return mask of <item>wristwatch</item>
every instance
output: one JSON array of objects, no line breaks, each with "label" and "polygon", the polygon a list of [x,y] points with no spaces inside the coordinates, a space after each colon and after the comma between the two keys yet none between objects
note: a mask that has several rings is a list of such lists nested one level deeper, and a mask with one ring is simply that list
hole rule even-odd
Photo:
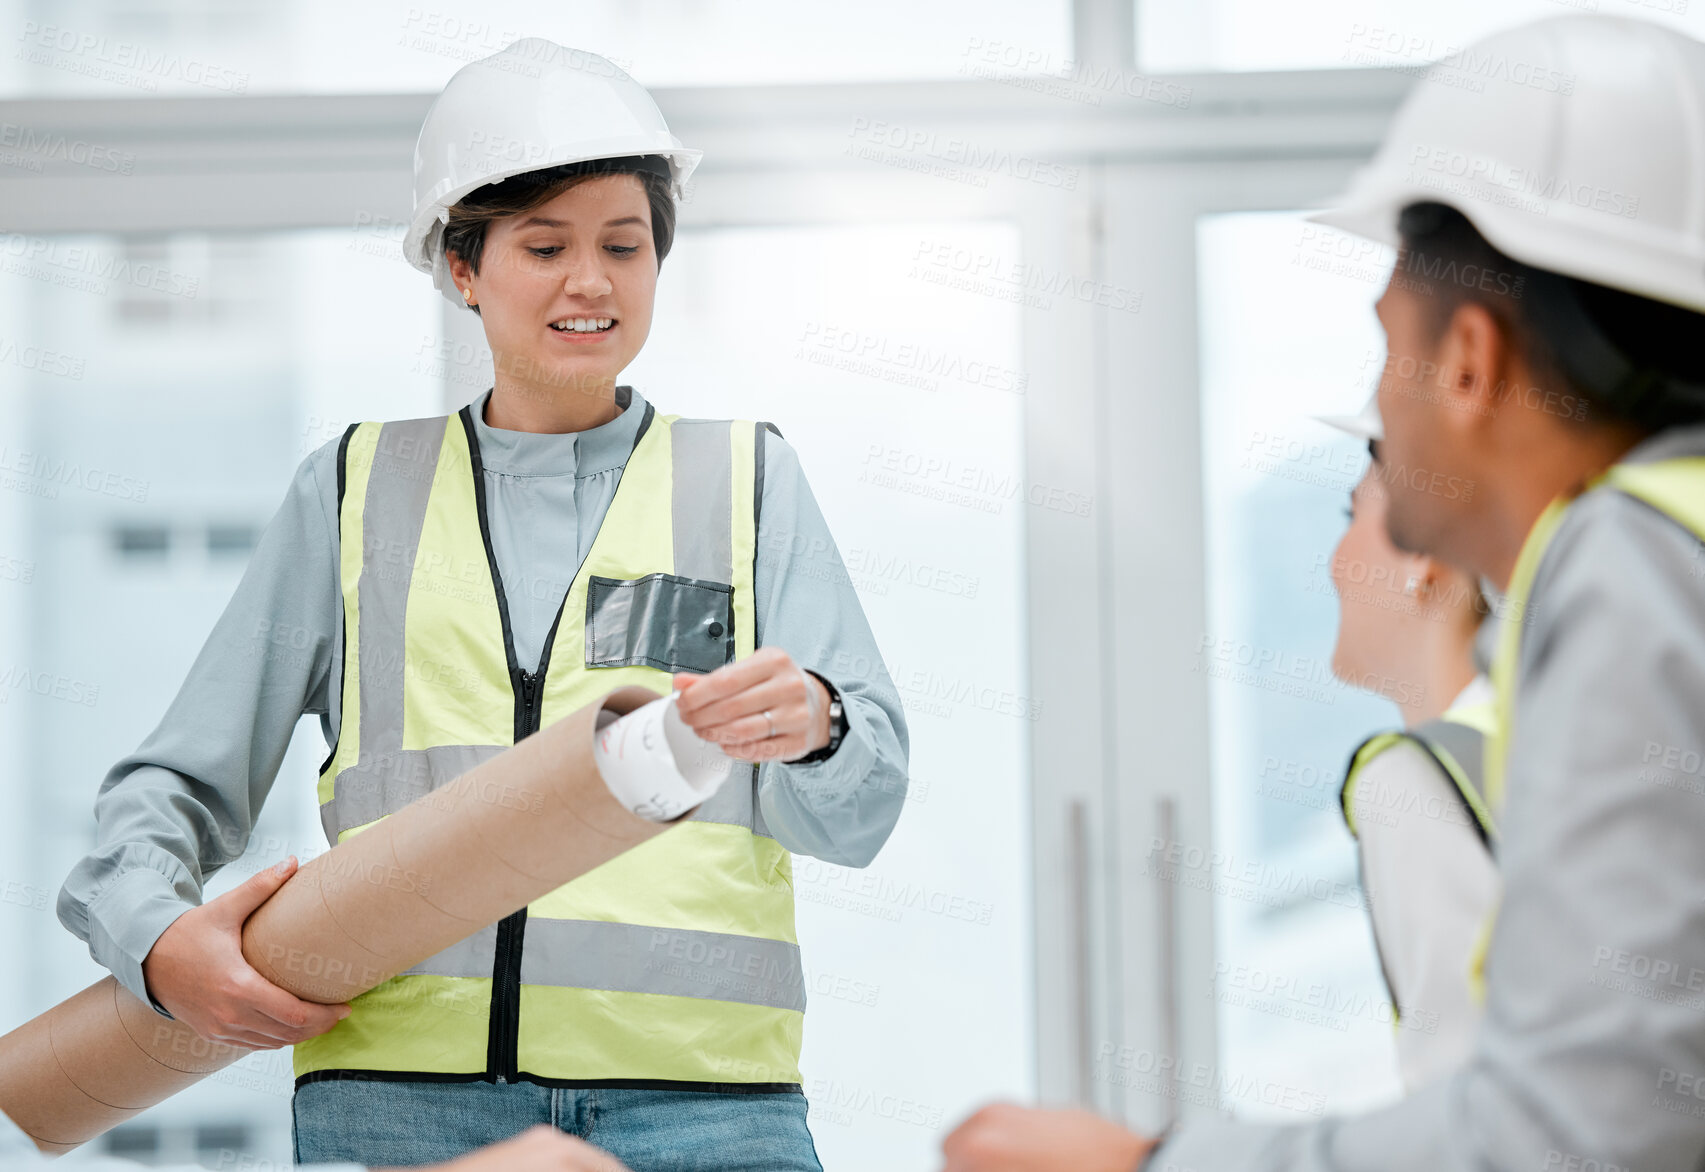
[{"label": "wristwatch", "polygon": [[847,732],[848,726],[840,693],[825,677],[810,669],[804,669],[823,684],[829,695],[830,738],[826,745],[802,757],[783,762],[787,764],[809,764],[825,760],[835,753]]}]

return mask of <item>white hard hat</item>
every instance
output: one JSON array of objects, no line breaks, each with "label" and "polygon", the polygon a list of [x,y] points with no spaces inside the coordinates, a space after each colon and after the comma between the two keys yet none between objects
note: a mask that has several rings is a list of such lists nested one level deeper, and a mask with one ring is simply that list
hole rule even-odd
[{"label": "white hard hat", "polygon": [[1503,31],[1431,66],[1402,105],[1380,150],[1334,207],[1309,219],[1395,246],[1401,208],[1416,202],[1440,202],[1459,210],[1496,249],[1534,267],[1705,313],[1705,45],[1683,34],[1642,20],[1566,14]]},{"label": "white hard hat", "polygon": [[677,200],[703,152],[685,148],[672,134],[650,93],[612,62],[597,54],[565,47],[543,38],[527,37],[458,70],[428,110],[414,151],[414,209],[402,251],[411,265],[434,276],[434,284],[453,304],[464,304],[451,279],[440,242],[450,207],[476,188],[524,173],[568,163],[633,156],[660,156],[666,161]]},{"label": "white hard hat", "polygon": [[1315,419],[1361,440],[1376,441],[1383,440],[1383,425],[1379,410],[1376,391],[1357,414],[1349,415],[1315,415]]}]

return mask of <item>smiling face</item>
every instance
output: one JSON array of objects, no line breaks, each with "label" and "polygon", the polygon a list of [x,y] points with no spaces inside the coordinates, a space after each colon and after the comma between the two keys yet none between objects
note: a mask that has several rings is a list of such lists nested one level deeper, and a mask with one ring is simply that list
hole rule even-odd
[{"label": "smiling face", "polygon": [[618,374],[630,364],[646,341],[652,318],[659,264],[652,231],[650,204],[641,178],[619,173],[585,178],[539,206],[492,222],[487,232],[477,274],[464,259],[452,253],[449,266],[459,289],[471,289],[491,348],[499,382],[551,400],[575,392],[608,399]]}]

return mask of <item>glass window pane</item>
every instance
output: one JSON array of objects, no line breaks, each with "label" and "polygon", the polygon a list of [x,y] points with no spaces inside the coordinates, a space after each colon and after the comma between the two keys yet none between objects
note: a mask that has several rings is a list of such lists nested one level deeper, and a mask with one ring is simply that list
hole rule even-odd
[{"label": "glass window pane", "polygon": [[1153,72],[1248,71],[1374,67],[1410,69],[1455,53],[1487,34],[1526,21],[1573,12],[1592,12],[1645,19],[1672,25],[1697,37],[1705,35],[1705,12],[1688,0],[1504,0],[1494,5],[1475,0],[1324,0],[1277,4],[1262,0],[1136,0],[1137,53],[1142,68]]},{"label": "glass window pane", "polygon": [[1202,412],[1209,562],[1208,635],[1202,661],[1210,680],[1216,849],[1274,879],[1252,899],[1231,883],[1217,896],[1217,998],[1222,1066],[1240,1077],[1296,1088],[1334,1112],[1382,1101],[1397,1091],[1390,1011],[1361,902],[1353,845],[1339,812],[1338,789],[1349,753],[1369,733],[1401,724],[1392,704],[1337,682],[1329,670],[1338,621],[1330,565],[1351,490],[1366,462],[1365,447],[1308,416],[1357,410],[1373,387],[1384,350],[1371,308],[1390,269],[1387,260],[1350,238],[1304,223],[1298,213],[1210,215],[1199,222]]},{"label": "glass window pane", "polygon": [[942,0],[924,6],[902,0],[871,0],[855,7],[793,0],[582,0],[572,5],[534,0],[383,0],[355,5],[322,0],[285,4],[210,5],[199,0],[141,0],[121,6],[82,0],[49,6],[36,0],[0,0],[0,28],[11,29],[8,68],[0,72],[0,97],[66,95],[135,96],[436,91],[464,63],[491,54],[520,37],[536,36],[602,54],[647,85],[668,86],[900,80],[959,76],[988,44],[1012,44],[1057,60],[1071,56],[1069,0]]}]

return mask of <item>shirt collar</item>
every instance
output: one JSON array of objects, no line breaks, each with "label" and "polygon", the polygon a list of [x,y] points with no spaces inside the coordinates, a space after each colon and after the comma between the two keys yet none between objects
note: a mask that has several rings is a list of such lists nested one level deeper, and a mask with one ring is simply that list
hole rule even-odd
[{"label": "shirt collar", "polygon": [[509,475],[572,475],[583,477],[624,466],[629,457],[648,403],[633,387],[617,386],[616,403],[625,407],[614,419],[587,430],[562,433],[537,433],[496,428],[487,423],[483,415],[491,394],[490,388],[469,405],[484,468]]}]

